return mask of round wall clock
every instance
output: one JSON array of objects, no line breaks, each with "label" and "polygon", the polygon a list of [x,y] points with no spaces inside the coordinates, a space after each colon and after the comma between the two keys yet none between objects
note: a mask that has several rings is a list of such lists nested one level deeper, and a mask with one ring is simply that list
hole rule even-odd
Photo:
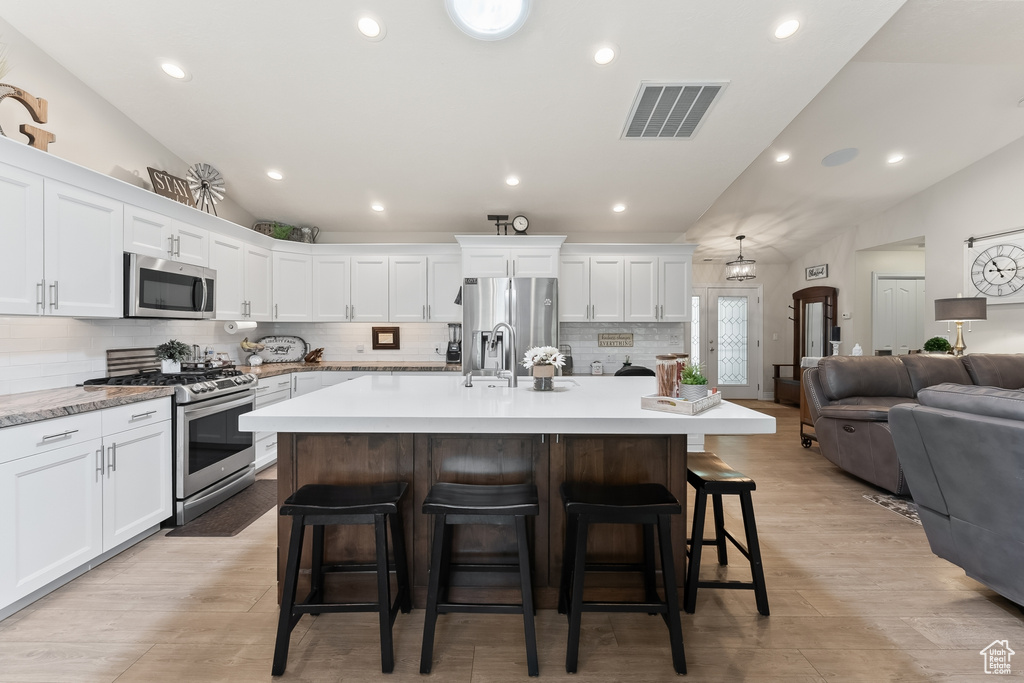
[{"label": "round wall clock", "polygon": [[517,215],[512,222],[512,227],[516,234],[525,234],[529,226],[528,219],[522,215]]},{"label": "round wall clock", "polygon": [[986,296],[995,297],[1011,296],[1024,289],[1024,247],[1012,244],[998,244],[987,248],[976,255],[970,269],[970,279],[976,290]]},{"label": "round wall clock", "polygon": [[226,193],[224,179],[218,170],[206,163],[197,163],[189,168],[187,172],[187,180],[197,208],[208,212],[212,209],[213,214],[217,215],[215,205],[224,198]]}]

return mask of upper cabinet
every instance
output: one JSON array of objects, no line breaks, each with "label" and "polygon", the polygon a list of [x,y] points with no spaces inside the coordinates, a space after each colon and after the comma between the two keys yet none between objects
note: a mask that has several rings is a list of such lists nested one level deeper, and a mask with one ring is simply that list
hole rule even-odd
[{"label": "upper cabinet", "polygon": [[511,236],[455,235],[462,248],[462,277],[559,277],[559,250],[565,236]]},{"label": "upper cabinet", "polygon": [[36,315],[45,313],[43,263],[43,177],[12,166],[0,163],[0,205],[3,215],[0,225],[0,239],[4,247],[0,252],[0,313],[10,315]]},{"label": "upper cabinet", "polygon": [[364,255],[318,254],[313,257],[313,320],[327,322],[388,322],[389,302],[389,257],[381,255]]},{"label": "upper cabinet", "polygon": [[635,256],[627,255],[625,259],[624,272],[625,297],[624,320],[628,322],[686,322],[690,320],[690,301],[692,252],[686,254],[654,256],[639,255]]},{"label": "upper cabinet", "polygon": [[351,260],[351,287],[350,291],[351,309],[351,322],[388,322],[389,300],[389,256],[371,256],[353,256]]},{"label": "upper cabinet", "polygon": [[431,255],[427,257],[427,319],[431,322],[462,322],[462,306],[454,302],[459,296],[462,284],[462,269],[461,258],[457,253],[448,255]]},{"label": "upper cabinet", "polygon": [[244,291],[247,304],[246,317],[258,321],[273,321],[272,307],[273,295],[273,265],[270,251],[256,245],[244,244]]},{"label": "upper cabinet", "polygon": [[427,257],[420,255],[391,256],[389,260],[389,321],[394,322],[424,322],[428,321],[427,312]]},{"label": "upper cabinet", "polygon": [[123,247],[124,251],[205,267],[209,265],[209,232],[205,230],[149,210],[127,204],[124,208],[124,232]]},{"label": "upper cabinet", "polygon": [[210,267],[217,272],[216,292],[216,318],[222,320],[250,319],[257,321],[272,321],[273,284],[271,251],[227,236],[212,234],[210,241]]},{"label": "upper cabinet", "polygon": [[560,258],[559,293],[559,321],[564,322],[622,322],[624,309],[623,260],[622,256],[582,255],[565,255]]},{"label": "upper cabinet", "polygon": [[273,319],[282,322],[295,321],[299,322],[312,320],[313,312],[312,290],[313,282],[312,255],[280,252],[273,252]]}]

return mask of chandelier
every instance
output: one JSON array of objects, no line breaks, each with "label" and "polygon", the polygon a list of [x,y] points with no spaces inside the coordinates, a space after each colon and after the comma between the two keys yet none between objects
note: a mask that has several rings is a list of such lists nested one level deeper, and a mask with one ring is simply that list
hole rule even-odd
[{"label": "chandelier", "polygon": [[740,252],[737,259],[726,263],[726,280],[743,281],[756,278],[756,261],[751,259],[744,259],[742,252],[742,241],[746,236],[740,235],[735,238],[740,242]]}]

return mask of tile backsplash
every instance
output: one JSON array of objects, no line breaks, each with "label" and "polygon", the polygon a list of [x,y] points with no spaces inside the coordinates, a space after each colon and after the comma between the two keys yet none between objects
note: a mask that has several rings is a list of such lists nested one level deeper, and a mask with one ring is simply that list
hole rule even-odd
[{"label": "tile backsplash", "polygon": [[[71,386],[106,374],[106,349],[153,347],[171,338],[225,352],[235,360],[245,360],[238,343],[246,334],[228,335],[222,321],[99,320],[61,318],[36,318],[0,317],[0,395]],[[251,340],[270,335],[297,335],[314,347],[325,347],[324,361],[397,361],[422,362],[443,360],[449,329],[445,323],[399,324],[401,349],[392,351],[372,351],[371,324],[335,323],[261,323],[247,335]],[[576,372],[588,372],[591,361],[602,360],[608,373],[614,372],[628,354],[633,364],[654,368],[654,356],[659,353],[682,351],[686,349],[685,325],[677,323],[604,324],[584,323],[563,323],[560,328],[560,343],[571,345]],[[601,348],[597,346],[597,334],[631,332],[634,336],[633,348]],[[681,342],[673,345],[674,337]]]}]

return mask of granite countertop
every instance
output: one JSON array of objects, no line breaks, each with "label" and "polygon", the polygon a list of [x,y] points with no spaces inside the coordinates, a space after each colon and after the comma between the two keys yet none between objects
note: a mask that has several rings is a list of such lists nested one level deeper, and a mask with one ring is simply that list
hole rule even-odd
[{"label": "granite countertop", "polygon": [[423,362],[357,362],[324,361],[317,363],[296,362],[292,363],[267,363],[257,366],[248,366],[240,365],[236,368],[243,372],[251,373],[259,378],[270,377],[297,372],[332,371],[376,372],[450,372],[461,373],[461,364],[448,364],[443,361]]},{"label": "granite countertop", "polygon": [[173,387],[125,387],[91,386],[89,387],[70,387],[0,396],[0,428],[7,427],[97,410],[173,395]]}]

